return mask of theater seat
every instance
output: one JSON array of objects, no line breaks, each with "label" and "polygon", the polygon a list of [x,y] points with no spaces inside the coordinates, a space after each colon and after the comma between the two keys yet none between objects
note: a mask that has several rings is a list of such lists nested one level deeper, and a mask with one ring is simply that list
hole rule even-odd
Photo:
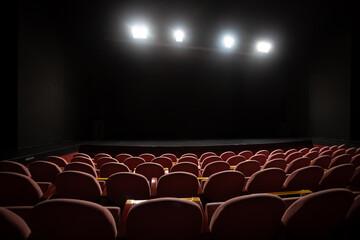
[{"label": "theater seat", "polygon": [[106,187],[108,200],[117,205],[123,207],[127,199],[148,199],[150,196],[150,186],[148,180],[143,176],[139,174],[135,173],[129,173],[124,172],[120,173],[116,173],[110,176],[107,181]]},{"label": "theater seat", "polygon": [[94,176],[90,175],[90,174],[78,171],[69,170],[63,172],[57,176],[54,183],[56,187],[56,191],[53,197],[60,198],[67,198],[78,199],[96,202],[99,202],[102,192],[100,185]]},{"label": "theater seat", "polygon": [[31,206],[39,202],[41,197],[43,193],[39,186],[34,180],[29,177],[22,174],[9,172],[0,172],[0,191],[1,195],[0,200],[0,206]]},{"label": "theater seat", "polygon": [[216,153],[212,152],[206,152],[204,153],[200,156],[199,161],[200,163],[206,158],[210,156],[217,156]]},{"label": "theater seat", "polygon": [[138,240],[150,239],[165,240],[195,240],[199,239],[202,226],[202,212],[199,205],[191,201],[177,198],[161,198],[145,201],[137,204],[130,209],[126,223],[126,231],[127,239]]},{"label": "theater seat", "polygon": [[172,162],[177,162],[177,158],[176,155],[175,155],[171,153],[164,153],[166,154],[162,154],[161,157],[166,157],[170,158]]},{"label": "theater seat", "polygon": [[35,161],[29,165],[29,170],[33,179],[36,181],[41,182],[54,182],[55,179],[58,174],[62,172],[62,171],[59,166],[54,163],[45,161]]},{"label": "theater seat", "polygon": [[88,164],[93,167],[95,167],[94,161],[91,159],[87,157],[81,156],[75,156],[77,157],[73,157],[70,162],[82,162]]},{"label": "theater seat", "polygon": [[211,236],[215,239],[223,240],[228,239],[255,239],[262,240],[271,239],[279,230],[281,222],[281,218],[285,209],[285,205],[279,196],[268,194],[252,194],[250,195],[242,196],[233,198],[223,203],[217,208],[212,217],[209,225]]},{"label": "theater seat", "polygon": [[70,170],[84,172],[89,174],[95,177],[97,177],[97,174],[95,168],[94,168],[88,164],[80,162],[72,162],[65,166],[64,171],[68,171]]},{"label": "theater seat", "polygon": [[4,161],[0,161],[0,172],[12,172],[22,174],[26,176],[31,177],[31,175],[28,169],[22,164],[14,161],[2,160]]},{"label": "theater seat", "polygon": [[287,166],[285,170],[286,175],[287,174],[290,174],[296,170],[300,168],[305,167],[310,165],[310,159],[305,157],[300,157],[290,162]]},{"label": "theater seat", "polygon": [[151,162],[145,162],[147,163],[143,163],[137,166],[135,173],[141,174],[147,178],[150,183],[152,181],[150,180],[154,177],[158,179],[163,175],[165,174],[165,170],[164,170],[163,166],[157,163]]},{"label": "theater seat", "polygon": [[245,157],[237,155],[229,157],[226,161],[230,166],[235,166],[242,162],[244,162],[246,160]]},{"label": "theater seat", "polygon": [[249,150],[243,150],[245,151],[241,151],[238,155],[244,156],[247,160],[252,156],[253,156],[253,152]]},{"label": "theater seat", "polygon": [[248,159],[251,160],[255,160],[259,162],[261,166],[264,165],[267,159],[267,156],[263,154],[256,154],[252,156]]},{"label": "theater seat", "polygon": [[117,159],[119,163],[124,163],[124,161],[128,158],[133,157],[132,155],[125,153],[121,153],[117,155],[116,154],[116,159]]},{"label": "theater seat", "polygon": [[144,159],[146,163],[147,162],[151,162],[155,157],[156,156],[150,153],[142,153],[144,154],[140,154],[139,157]]},{"label": "theater seat", "polygon": [[349,209],[353,202],[354,196],[351,191],[344,189],[329,189],[307,195],[300,198],[287,209],[282,218],[282,221],[286,229],[288,239],[328,239],[333,236],[342,224]]},{"label": "theater seat", "polygon": [[347,163],[349,164],[344,164],[333,167],[324,173],[324,174],[322,178],[319,183],[319,189],[338,188],[343,188],[347,187],[353,174],[355,171],[355,167],[353,164]]},{"label": "theater seat", "polygon": [[181,198],[194,197],[198,196],[199,186],[199,182],[196,176],[190,173],[182,172],[171,172],[159,178],[157,186],[157,197],[179,197]]},{"label": "theater seat", "polygon": [[171,159],[167,157],[157,157],[153,159],[152,158],[151,162],[159,164],[163,166],[163,168],[167,168],[170,169],[173,165],[173,163]]},{"label": "theater seat", "polygon": [[3,207],[0,207],[0,239],[9,240],[26,240],[30,237],[31,231],[29,227],[23,219],[16,214],[9,210]]},{"label": "theater seat", "polygon": [[225,201],[231,198],[239,196],[243,193],[243,190],[245,182],[245,176],[241,172],[230,170],[226,170],[228,171],[223,171],[212,175],[208,178],[204,185],[204,189],[203,190],[205,199],[208,201]]},{"label": "theater seat", "polygon": [[129,171],[134,171],[134,170],[139,164],[144,163],[145,163],[145,160],[143,158],[139,157],[129,157],[131,158],[127,158],[124,162],[124,164],[131,170]]},{"label": "theater seat", "polygon": [[284,159],[278,158],[277,159],[273,159],[268,161],[268,162],[264,163],[266,164],[262,166],[262,169],[271,168],[279,168],[283,170],[285,170],[287,166],[286,161]]},{"label": "theater seat", "polygon": [[271,155],[270,155],[267,160],[268,161],[272,160],[273,159],[285,159],[285,155],[282,153],[276,153]]},{"label": "theater seat", "polygon": [[97,162],[100,158],[104,157],[108,157],[111,158],[111,155],[106,153],[97,153],[94,157],[94,162]]},{"label": "theater seat", "polygon": [[293,152],[286,156],[285,160],[287,163],[288,164],[292,162],[293,160],[303,157],[303,154],[299,152]]},{"label": "theater seat", "polygon": [[232,151],[225,151],[227,152],[223,152],[220,156],[224,161],[227,161],[230,157],[235,156],[235,153]]},{"label": "theater seat", "polygon": [[331,157],[326,155],[322,155],[324,156],[319,156],[312,160],[310,164],[310,165],[314,165],[322,167],[324,169],[328,169],[329,165],[331,161]]},{"label": "theater seat", "polygon": [[283,185],[283,189],[287,191],[290,191],[295,190],[293,191],[302,190],[308,190],[315,191],[318,187],[319,181],[320,181],[322,177],[324,172],[322,168],[318,166],[308,166],[296,170],[289,175],[286,179]]},{"label": "theater seat", "polygon": [[319,156],[319,153],[316,151],[311,151],[307,153],[303,156],[309,158],[311,160],[313,160]]},{"label": "theater seat", "polygon": [[238,164],[235,168],[236,171],[242,172],[245,176],[245,177],[249,177],[261,169],[261,166],[259,162],[254,160],[248,160],[243,162],[242,162]]},{"label": "theater seat", "polygon": [[257,193],[278,192],[282,190],[282,188],[283,184],[286,178],[286,174],[285,173],[282,169],[276,168],[268,168],[259,171],[253,174],[249,179],[247,183],[245,188],[247,193]]},{"label": "theater seat", "polygon": [[217,173],[223,171],[230,170],[230,165],[226,162],[222,160],[221,161],[217,161],[209,163],[203,170],[202,173],[202,177],[208,177],[215,173]]},{"label": "theater seat", "polygon": [[350,163],[351,159],[351,156],[348,154],[344,154],[340,155],[333,157],[329,165],[329,168],[343,164]]},{"label": "theater seat", "polygon": [[117,235],[117,229],[115,221],[109,210],[98,204],[83,200],[69,199],[53,199],[37,204],[33,209],[31,216],[31,228],[35,240],[65,240],[77,240],[81,239],[92,240],[114,240]]},{"label": "theater seat", "polygon": [[198,165],[198,161],[196,157],[190,156],[182,156],[178,161],[178,163],[186,162],[190,162],[195,164]]},{"label": "theater seat", "polygon": [[189,162],[179,162],[171,167],[170,172],[186,172],[194,174],[197,178],[199,175],[199,171],[198,166],[193,163]]},{"label": "theater seat", "polygon": [[96,162],[96,166],[99,170],[100,169],[102,165],[107,163],[114,162],[112,163],[117,163],[119,162],[115,159],[111,157],[103,157],[99,158]]},{"label": "theater seat", "polygon": [[102,166],[100,169],[100,176],[103,178],[107,178],[111,176],[112,174],[122,172],[130,172],[130,170],[126,165],[118,163],[107,163],[103,165]]},{"label": "theater seat", "polygon": [[54,163],[60,167],[65,167],[68,163],[64,158],[57,156],[47,156],[45,159],[45,161],[48,161]]},{"label": "theater seat", "polygon": [[203,160],[201,163],[201,167],[199,168],[204,169],[208,164],[219,161],[225,162],[226,161],[222,160],[222,158],[218,156],[212,156],[214,155],[210,156],[209,156],[204,159]]}]

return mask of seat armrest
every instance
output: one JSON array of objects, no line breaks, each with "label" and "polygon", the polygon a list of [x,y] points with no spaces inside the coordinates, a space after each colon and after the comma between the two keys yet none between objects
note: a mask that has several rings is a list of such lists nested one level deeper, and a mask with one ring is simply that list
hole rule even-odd
[{"label": "seat armrest", "polygon": [[151,180],[151,184],[150,182],[151,187],[150,196],[152,197],[156,197],[157,193],[156,188],[157,190],[157,183],[158,179],[155,177],[154,176]]},{"label": "seat armrest", "polygon": [[208,222],[208,226],[210,224],[211,220],[212,217],[217,208],[223,203],[221,202],[215,202],[211,203],[208,203],[205,208],[205,216]]},{"label": "seat armrest", "polygon": [[98,184],[99,183],[102,190],[104,189],[106,182],[107,181],[102,180],[98,180]]},{"label": "seat armrest", "polygon": [[44,194],[52,184],[51,182],[37,182],[37,183],[42,191],[43,193]]},{"label": "seat armrest", "polygon": [[54,194],[56,190],[56,188],[55,184],[52,184],[46,191],[41,198],[42,200],[46,200],[51,198]]},{"label": "seat armrest", "polygon": [[109,210],[113,217],[115,221],[116,225],[117,226],[118,226],[121,214],[121,210],[120,207],[107,206],[105,207]]}]

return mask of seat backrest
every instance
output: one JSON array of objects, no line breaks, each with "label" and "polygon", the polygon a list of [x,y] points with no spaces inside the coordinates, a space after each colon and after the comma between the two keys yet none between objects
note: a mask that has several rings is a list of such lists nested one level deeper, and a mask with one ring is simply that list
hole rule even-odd
[{"label": "seat backrest", "polygon": [[329,165],[331,161],[331,157],[327,155],[322,155],[324,156],[319,156],[312,160],[310,164],[310,165],[314,165],[322,167],[324,169],[328,169]]},{"label": "seat backrest", "polygon": [[[281,218],[285,209],[285,205],[281,198],[277,196],[269,194],[250,194],[252,195],[239,196],[231,199],[223,203],[217,208],[212,217],[209,226],[211,234],[215,239],[271,239],[278,230],[281,224]],[[255,212],[262,214],[254,214]]]},{"label": "seat backrest", "polygon": [[261,169],[260,163],[258,161],[252,160],[249,160],[242,162],[238,164],[235,168],[236,171],[238,171],[242,172],[245,176],[245,177],[249,177]]},{"label": "seat backrest", "polygon": [[199,184],[197,177],[190,173],[182,172],[171,172],[159,178],[157,186],[157,197],[179,197],[181,198],[194,197],[198,196]]},{"label": "seat backrest", "polygon": [[215,173],[223,171],[230,170],[230,165],[226,162],[222,160],[221,161],[217,161],[209,163],[204,169],[202,173],[202,177],[208,177]]},{"label": "seat backrest", "polygon": [[194,174],[197,178],[199,175],[199,170],[197,165],[193,163],[189,162],[179,162],[171,167],[170,172],[186,172]]},{"label": "seat backrest", "polygon": [[235,153],[232,151],[225,151],[227,152],[223,152],[220,156],[224,161],[227,161],[230,157],[235,156]]},{"label": "seat backrest", "polygon": [[0,172],[0,191],[1,195],[0,200],[0,206],[22,206],[26,205],[31,206],[37,203],[40,199],[43,193],[38,184],[34,180],[29,177],[22,174],[10,172]]},{"label": "seat backrest", "polygon": [[184,153],[183,156],[182,154],[180,158],[182,158],[186,156],[196,157],[194,158],[198,159],[198,156],[194,153]]},{"label": "seat backrest", "polygon": [[112,175],[108,178],[106,186],[107,192],[107,198],[113,203],[120,206],[124,205],[127,199],[134,199],[139,200],[148,199],[150,196],[150,187],[149,182],[145,176],[135,173],[131,173],[123,172],[121,173],[117,173]]},{"label": "seat backrest", "polygon": [[290,174],[296,170],[303,167],[309,166],[311,161],[309,158],[304,157],[300,157],[300,158],[294,160],[289,163],[286,168],[285,171],[286,174]]},{"label": "seat backrest", "polygon": [[137,166],[135,172],[144,176],[148,179],[149,183],[153,177],[157,178],[158,179],[163,175],[165,174],[165,170],[164,170],[163,166],[157,163],[151,162],[145,162],[147,163],[143,163]]},{"label": "seat backrest", "polygon": [[128,158],[133,157],[132,155],[125,153],[121,153],[117,155],[116,154],[116,159],[117,159],[119,163],[124,163],[124,161]]},{"label": "seat backrest", "polygon": [[280,159],[278,158],[283,159],[285,159],[285,155],[282,153],[277,153],[273,154],[268,157],[268,161],[272,160],[273,159]]},{"label": "seat backrest", "polygon": [[91,166],[88,164],[80,162],[72,162],[65,166],[64,171],[68,171],[70,170],[84,172],[89,174],[95,177],[96,179],[97,175],[96,170]]},{"label": "seat backrest", "polygon": [[99,158],[96,162],[96,165],[98,169],[100,169],[102,165],[107,163],[114,162],[112,163],[117,163],[119,162],[115,159],[111,157],[103,157]]},{"label": "seat backrest", "polygon": [[332,155],[332,158],[336,157],[340,155],[345,154],[345,149],[339,149],[335,151],[334,151]]},{"label": "seat backrest", "polygon": [[269,155],[270,156],[275,154],[282,153],[283,155],[284,151],[285,150],[278,148],[280,149],[276,149],[272,151],[271,152]]},{"label": "seat backrest", "polygon": [[88,154],[84,153],[78,153],[80,152],[76,153],[72,156],[73,158],[79,156],[81,156],[91,159],[91,158]]},{"label": "seat backrest", "polygon": [[164,240],[169,239],[182,240],[186,239],[195,240],[199,238],[202,226],[202,213],[199,205],[191,201],[177,198],[161,198],[145,201],[137,204],[130,209],[126,222],[126,234],[129,239],[138,240],[149,239],[153,239]]},{"label": "seat backrest", "polygon": [[43,182],[54,182],[55,179],[58,174],[62,172],[61,168],[57,165],[55,163],[44,161],[35,161],[29,165],[29,170],[33,179],[36,181]]},{"label": "seat backrest", "polygon": [[343,155],[339,155],[333,158],[332,159],[329,165],[329,168],[331,168],[335,166],[337,166],[341,164],[343,164],[350,163],[351,161],[351,156],[348,154],[341,154]]},{"label": "seat backrest", "polygon": [[319,156],[319,153],[316,151],[311,151],[307,153],[303,156],[306,157],[310,158],[309,159],[313,160]]},{"label": "seat backrest", "polygon": [[243,150],[245,151],[241,151],[238,155],[244,156],[246,159],[247,161],[252,155],[253,157],[253,152],[249,150]]},{"label": "seat backrest", "polygon": [[267,159],[267,156],[263,154],[256,154],[252,156],[248,159],[251,160],[255,160],[259,162],[261,166],[264,165]]},{"label": "seat backrest", "polygon": [[356,148],[355,147],[351,147],[351,148],[346,149],[345,153],[351,155],[349,156],[354,156],[356,152]]},{"label": "seat backrest", "polygon": [[333,151],[333,152],[339,149],[339,146],[335,145],[331,146],[330,146],[329,150]]},{"label": "seat backrest", "polygon": [[131,170],[129,171],[134,171],[134,170],[139,164],[147,162],[142,158],[138,157],[129,157],[131,158],[127,158],[124,162],[124,164]]},{"label": "seat backrest", "polygon": [[169,153],[164,153],[166,154],[162,154],[161,157],[166,157],[170,158],[172,162],[177,162],[177,158],[175,154]]},{"label": "seat backrest", "polygon": [[301,157],[303,157],[303,154],[299,152],[293,152],[286,156],[285,160],[287,163],[288,164],[292,162],[292,161]]},{"label": "seat backrest", "polygon": [[285,152],[284,153],[284,154],[286,157],[293,153],[297,152],[297,149],[293,148],[291,149],[290,149]]},{"label": "seat backrest", "polygon": [[103,178],[107,178],[111,176],[112,174],[122,172],[130,172],[130,170],[125,164],[115,163],[107,163],[103,165],[102,165],[100,169],[100,176]]},{"label": "seat backrest", "polygon": [[225,201],[234,197],[240,196],[243,192],[245,181],[245,176],[241,172],[230,170],[219,172],[210,176],[205,183],[203,191],[204,193],[204,197],[209,201]]},{"label": "seat backrest", "polygon": [[257,193],[278,192],[282,190],[282,188],[283,184],[286,178],[286,174],[285,173],[282,169],[276,168],[268,168],[259,171],[253,174],[249,179],[247,183],[245,188],[248,193]]},{"label": "seat backrest", "polygon": [[358,233],[358,229],[360,221],[360,195],[357,195],[354,200],[352,205],[349,210],[346,216],[346,218],[347,226],[349,230],[348,234],[350,235],[348,236],[356,236]]},{"label": "seat backrest", "polygon": [[25,240],[26,240],[30,237],[31,231],[29,227],[23,219],[19,216],[13,212],[4,207],[0,207],[0,230],[1,228],[0,234],[0,238],[3,239]]},{"label": "seat backrest", "polygon": [[278,159],[273,159],[265,163],[262,167],[262,169],[271,168],[279,168],[283,170],[285,170],[287,166],[287,164],[285,160],[280,158]]},{"label": "seat backrest", "polygon": [[319,156],[323,156],[326,155],[331,157],[333,152],[332,150],[327,150],[322,152],[321,153],[320,151]]},{"label": "seat backrest", "polygon": [[110,157],[111,159],[111,155],[106,153],[97,153],[94,157],[94,162],[97,162],[97,160],[103,157]]},{"label": "seat backrest", "polygon": [[72,199],[53,199],[37,204],[33,209],[31,215],[31,229],[35,239],[40,240],[46,240],[50,239],[55,240],[61,240],[65,239],[74,240],[83,239],[92,240],[96,240],[100,239],[105,240],[114,240],[117,234],[117,230],[115,221],[109,210],[98,204],[87,201]]},{"label": "seat backrest", "polygon": [[206,152],[204,153],[200,156],[199,161],[200,163],[206,158],[210,156],[217,156],[216,153],[212,152]]},{"label": "seat backrest", "polygon": [[98,182],[95,177],[87,173],[82,172],[78,171],[68,170],[70,171],[65,171],[59,174],[56,178],[54,183],[56,188],[55,197],[58,198],[68,198],[85,200],[89,201],[98,202],[102,193],[102,190]]},{"label": "seat backrest", "polygon": [[311,150],[309,148],[303,148],[298,151],[304,155],[306,154]]},{"label": "seat backrest", "polygon": [[357,167],[352,177],[351,177],[349,185],[350,189],[358,191],[360,191],[360,167]]},{"label": "seat backrest", "polygon": [[264,150],[260,150],[255,153],[255,155],[257,155],[261,154],[266,156],[267,157],[268,157],[270,153],[269,152],[268,150],[262,149]]},{"label": "seat backrest", "polygon": [[296,237],[296,239],[328,239],[335,231],[339,229],[340,225],[344,220],[347,213],[353,201],[354,196],[351,191],[344,189],[330,189],[310,194],[300,198],[287,209],[282,218],[282,221],[289,235],[289,239],[294,239],[291,237]]},{"label": "seat backrest", "polygon": [[151,162],[155,157],[156,156],[150,153],[142,153],[144,154],[141,154],[138,156],[142,158],[146,161],[144,162]]},{"label": "seat backrest", "polygon": [[321,153],[325,151],[329,150],[330,147],[328,146],[322,146],[321,148],[320,146],[319,153]]},{"label": "seat backrest", "polygon": [[218,161],[223,161],[221,157],[217,156],[212,156],[214,155],[210,156],[209,156],[204,159],[201,163],[201,169],[204,169],[208,164]]},{"label": "seat backrest", "polygon": [[86,157],[82,156],[75,156],[77,157],[73,157],[70,162],[81,162],[91,165],[93,167],[95,167],[95,165],[93,161],[93,160],[90,159]]},{"label": "seat backrest", "polygon": [[333,167],[324,173],[323,177],[322,178],[319,183],[321,189],[336,188],[345,188],[348,184],[352,176],[355,171],[355,167],[353,164],[347,163],[349,164],[344,164]]},{"label": "seat backrest", "polygon": [[287,191],[308,190],[315,191],[318,187],[319,182],[322,177],[324,173],[324,171],[321,167],[317,166],[307,166],[296,170],[289,175],[286,179],[283,185],[283,189]]},{"label": "seat backrest", "polygon": [[229,163],[230,166],[235,166],[242,162],[244,162],[246,160],[244,156],[238,155],[234,155],[236,156],[232,156],[227,159],[226,162]]},{"label": "seat backrest", "polygon": [[45,161],[48,161],[54,163],[60,167],[65,167],[68,163],[64,158],[57,156],[47,156],[45,159]]},{"label": "seat backrest", "polygon": [[360,165],[360,154],[357,154],[353,156],[351,160],[351,163],[355,165],[357,167],[359,167]]},{"label": "seat backrest", "polygon": [[151,162],[159,164],[163,166],[163,168],[167,168],[170,169],[172,167],[173,163],[171,159],[167,157],[157,157],[153,159],[152,160]]},{"label": "seat backrest", "polygon": [[185,156],[181,157],[178,161],[178,163],[186,162],[190,162],[195,164],[198,165],[199,163],[197,159],[198,158],[196,158],[192,156]]},{"label": "seat backrest", "polygon": [[31,177],[31,175],[28,169],[22,164],[14,161],[2,160],[4,161],[0,161],[0,172],[12,172],[22,174],[26,176]]}]

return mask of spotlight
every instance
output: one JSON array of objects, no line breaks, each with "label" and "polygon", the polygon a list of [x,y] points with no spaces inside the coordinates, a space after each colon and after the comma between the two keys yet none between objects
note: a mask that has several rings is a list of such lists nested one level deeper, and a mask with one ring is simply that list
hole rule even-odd
[{"label": "spotlight", "polygon": [[184,38],[185,38],[185,34],[184,31],[180,30],[175,30],[173,34],[174,37],[176,42],[183,42]]},{"label": "spotlight", "polygon": [[232,48],[234,46],[235,40],[232,36],[228,35],[223,37],[223,41],[224,47],[228,48]]},{"label": "spotlight", "polygon": [[146,26],[142,25],[135,25],[131,27],[132,34],[133,38],[138,39],[147,39],[148,34],[148,30]]},{"label": "spotlight", "polygon": [[257,42],[256,46],[256,50],[259,52],[266,53],[268,53],[272,47],[271,43],[263,41],[259,41],[261,42]]}]

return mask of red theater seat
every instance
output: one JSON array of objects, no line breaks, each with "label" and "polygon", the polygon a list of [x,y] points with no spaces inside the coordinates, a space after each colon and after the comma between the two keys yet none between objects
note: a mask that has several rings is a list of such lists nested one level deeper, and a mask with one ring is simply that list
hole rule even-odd
[{"label": "red theater seat", "polygon": [[30,237],[31,231],[29,227],[23,219],[16,214],[9,210],[3,207],[0,207],[0,239],[19,240],[26,240]]},{"label": "red theater seat", "polygon": [[162,165],[159,164],[154,162],[145,162],[147,163],[143,163],[137,166],[135,172],[144,176],[148,179],[149,182],[151,182],[151,179],[154,177],[158,179],[163,175],[165,174],[165,171]]},{"label": "red theater seat", "polygon": [[200,163],[206,158],[210,156],[217,156],[216,153],[212,152],[206,152],[204,153],[200,156],[199,161]]},{"label": "red theater seat", "polygon": [[268,150],[260,150],[256,152],[255,155],[266,155],[264,156],[268,157],[270,153],[269,152]]},{"label": "red theater seat", "polygon": [[199,239],[202,226],[202,211],[198,204],[191,201],[177,198],[160,198],[146,201],[137,204],[131,208],[127,217],[126,224],[126,233],[127,239],[140,240],[149,239],[166,240],[170,239],[175,240],[195,240]]},{"label": "red theater seat", "polygon": [[223,171],[230,170],[230,165],[226,162],[222,160],[221,161],[217,161],[209,163],[203,170],[202,173],[202,177],[208,177],[215,173],[217,173]]},{"label": "red theater seat", "polygon": [[4,161],[0,161],[0,172],[12,172],[22,174],[26,176],[31,177],[31,175],[27,167],[24,166],[24,165],[17,162],[5,160]]},{"label": "red theater seat", "polygon": [[117,163],[119,162],[115,159],[111,157],[103,157],[99,158],[96,162],[96,166],[99,170],[100,169],[102,165],[107,163],[114,162],[112,163]]},{"label": "red theater seat", "polygon": [[235,153],[232,151],[225,151],[227,152],[223,152],[220,156],[224,161],[227,161],[230,157],[235,156]]},{"label": "red theater seat", "polygon": [[244,157],[248,160],[252,155],[253,157],[253,155],[252,151],[248,150],[245,150],[241,152],[237,155],[245,156]]},{"label": "red theater seat", "polygon": [[240,196],[243,192],[245,181],[245,176],[241,172],[230,170],[219,172],[210,176],[205,183],[203,191],[204,192],[204,196],[207,201],[225,201],[230,199],[234,197]]},{"label": "red theater seat", "polygon": [[304,155],[306,154],[311,150],[309,148],[303,148],[298,151]]},{"label": "red theater seat", "polygon": [[219,161],[223,161],[224,162],[221,157],[217,156],[212,156],[214,155],[210,156],[209,156],[204,159],[201,163],[201,169],[204,169],[208,164]]},{"label": "red theater seat", "polygon": [[269,169],[264,169],[257,172],[252,175],[249,179],[246,185],[245,189],[247,193],[261,193],[276,192],[280,192],[282,189],[283,184],[286,178],[286,174],[285,173],[282,169],[276,168],[267,168]]},{"label": "red theater seat", "polygon": [[306,157],[312,160],[313,160],[319,156],[319,153],[315,151],[311,151],[309,152],[303,156]]},{"label": "red theater seat", "polygon": [[135,173],[128,173],[124,172],[122,173],[118,173],[111,175],[108,179],[106,184],[107,196],[108,200],[115,204],[123,207],[127,199],[146,199],[150,198],[150,187],[149,182],[145,176]]},{"label": "red theater seat", "polygon": [[75,156],[77,157],[73,157],[70,162],[80,162],[88,164],[93,167],[95,167],[95,165],[93,161],[94,160],[92,160],[89,158],[82,156]]},{"label": "red theater seat", "polygon": [[125,153],[121,153],[117,155],[116,154],[116,159],[117,159],[119,163],[124,163],[124,161],[128,158],[133,157],[132,155]]},{"label": "red theater seat", "polygon": [[107,178],[111,176],[113,174],[121,172],[130,172],[130,170],[125,164],[115,163],[107,163],[103,165],[102,166],[100,169],[100,176],[103,178]]},{"label": "red theater seat", "polygon": [[55,163],[44,161],[35,161],[29,165],[29,170],[33,179],[36,181],[41,182],[54,182],[55,179],[58,174],[62,172],[61,168],[57,165]]},{"label": "red theater seat", "polygon": [[64,171],[70,171],[68,170],[84,172],[89,174],[95,177],[96,179],[97,175],[96,170],[91,166],[88,164],[80,162],[72,162],[65,166]]},{"label": "red theater seat", "polygon": [[296,170],[300,168],[305,167],[310,165],[310,159],[305,157],[301,157],[299,158],[294,160],[289,163],[286,168],[285,171],[286,174],[290,174]]},{"label": "red theater seat", "polygon": [[242,162],[244,162],[246,160],[244,156],[234,155],[236,156],[232,156],[228,158],[226,162],[229,163],[230,166],[235,166]]},{"label": "red theater seat", "polygon": [[45,162],[46,161],[54,163],[60,167],[65,167],[68,163],[64,158],[57,156],[49,156],[45,158]]},{"label": "red theater seat", "polygon": [[355,147],[351,147],[351,148],[346,149],[345,154],[349,154],[351,157],[355,155],[356,151],[356,148]]},{"label": "red theater seat", "polygon": [[319,153],[319,156],[323,156],[326,155],[332,157],[333,151],[331,150],[325,150],[327,151],[323,151]]},{"label": "red theater seat", "polygon": [[287,209],[282,218],[282,221],[285,226],[287,234],[288,234],[287,239],[332,239],[333,235],[339,228],[344,221],[347,213],[350,207],[353,202],[354,196],[351,191],[344,189],[330,189],[310,194],[301,198],[295,202]]},{"label": "red theater seat", "polygon": [[345,149],[339,149],[335,151],[334,151],[332,155],[332,158],[336,157],[340,155],[345,154]]},{"label": "red theater seat", "polygon": [[189,162],[180,162],[176,164],[171,167],[170,172],[186,172],[194,174],[197,178],[199,175],[199,171],[198,166],[193,163]]},{"label": "red theater seat", "polygon": [[173,165],[173,163],[171,159],[167,157],[157,157],[153,159],[152,160],[151,162],[159,164],[165,168],[166,168],[170,169]]},{"label": "red theater seat", "polygon": [[254,160],[259,162],[261,166],[264,165],[267,159],[267,156],[263,154],[256,154],[252,156],[248,159],[250,160]]},{"label": "red theater seat", "polygon": [[198,196],[199,188],[199,182],[196,176],[190,173],[182,172],[172,172],[159,178],[157,186],[157,197],[179,197],[181,198],[194,197]]},{"label": "red theater seat", "polygon": [[351,160],[351,163],[358,167],[360,166],[360,154],[356,154],[358,155],[354,155]]},{"label": "red theater seat", "polygon": [[110,155],[106,153],[97,153],[94,157],[94,162],[97,162],[97,160],[103,157],[110,157],[111,159],[111,155]]},{"label": "red theater seat", "polygon": [[172,162],[177,162],[177,158],[176,155],[175,155],[171,153],[164,153],[166,154],[162,154],[161,157],[166,157],[170,158]]},{"label": "red theater seat", "polygon": [[329,165],[329,168],[343,164],[350,163],[351,161],[351,156],[348,154],[341,154],[343,155],[339,155],[335,157],[333,157]]},{"label": "red theater seat", "polygon": [[32,233],[36,240],[65,240],[77,240],[81,239],[92,240],[114,240],[117,235],[117,227],[113,216],[108,209],[98,204],[82,200],[68,199],[53,199],[38,204],[33,208],[31,216],[31,225]]},{"label": "red theater seat", "polygon": [[262,169],[271,168],[279,168],[283,170],[285,170],[287,166],[287,164],[285,160],[280,158],[281,159],[275,159],[269,160],[269,161],[265,163],[266,164],[262,166]]},{"label": "red theater seat", "polygon": [[43,194],[43,193],[38,184],[34,180],[29,177],[22,174],[9,172],[0,172],[0,191],[1,195],[0,200],[0,206],[31,206],[39,202]]},{"label": "red theater seat", "polygon": [[144,154],[141,154],[138,156],[142,158],[146,161],[144,162],[151,162],[155,157],[156,156],[150,153],[142,153]]},{"label": "red theater seat", "polygon": [[310,165],[319,166],[323,168],[324,169],[328,169],[329,165],[331,161],[331,157],[327,155],[322,155],[324,156],[319,156],[315,158],[315,159],[311,161]]},{"label": "red theater seat", "polygon": [[269,194],[250,194],[252,195],[241,196],[233,198],[221,204],[216,210],[212,216],[209,226],[212,238],[221,240],[228,239],[272,239],[279,229],[281,225],[281,218],[285,209],[285,205],[281,198],[277,196]]},{"label": "red theater seat", "polygon": [[288,164],[292,162],[293,160],[303,157],[303,154],[299,152],[294,152],[290,153],[290,154],[286,156],[285,160],[287,163]]},{"label": "red theater seat", "polygon": [[343,188],[347,187],[353,174],[355,171],[355,167],[353,164],[347,163],[349,164],[344,164],[336,166],[332,168],[325,172],[322,178],[319,183],[319,185],[320,189],[337,188]]},{"label": "red theater seat", "polygon": [[267,160],[269,161],[273,159],[280,159],[278,158],[282,159],[285,159],[285,155],[282,153],[276,153],[271,155],[270,155]]},{"label": "red theater seat", "polygon": [[308,166],[296,170],[289,175],[286,179],[283,185],[283,189],[287,191],[308,190],[314,191],[317,190],[320,181],[324,173],[324,171],[321,167],[317,166]]},{"label": "red theater seat", "polygon": [[127,158],[124,162],[124,164],[131,170],[129,171],[134,171],[134,170],[139,164],[147,162],[142,158],[140,157],[129,157],[131,158]]},{"label": "red theater seat", "polygon": [[249,177],[261,169],[260,163],[258,161],[252,160],[249,160],[242,162],[238,164],[235,168],[235,170],[240,172],[244,174],[246,176],[244,177]]},{"label": "red theater seat", "polygon": [[187,162],[193,163],[197,165],[199,164],[198,160],[196,160],[198,159],[192,156],[182,156],[178,161],[178,163]]}]

